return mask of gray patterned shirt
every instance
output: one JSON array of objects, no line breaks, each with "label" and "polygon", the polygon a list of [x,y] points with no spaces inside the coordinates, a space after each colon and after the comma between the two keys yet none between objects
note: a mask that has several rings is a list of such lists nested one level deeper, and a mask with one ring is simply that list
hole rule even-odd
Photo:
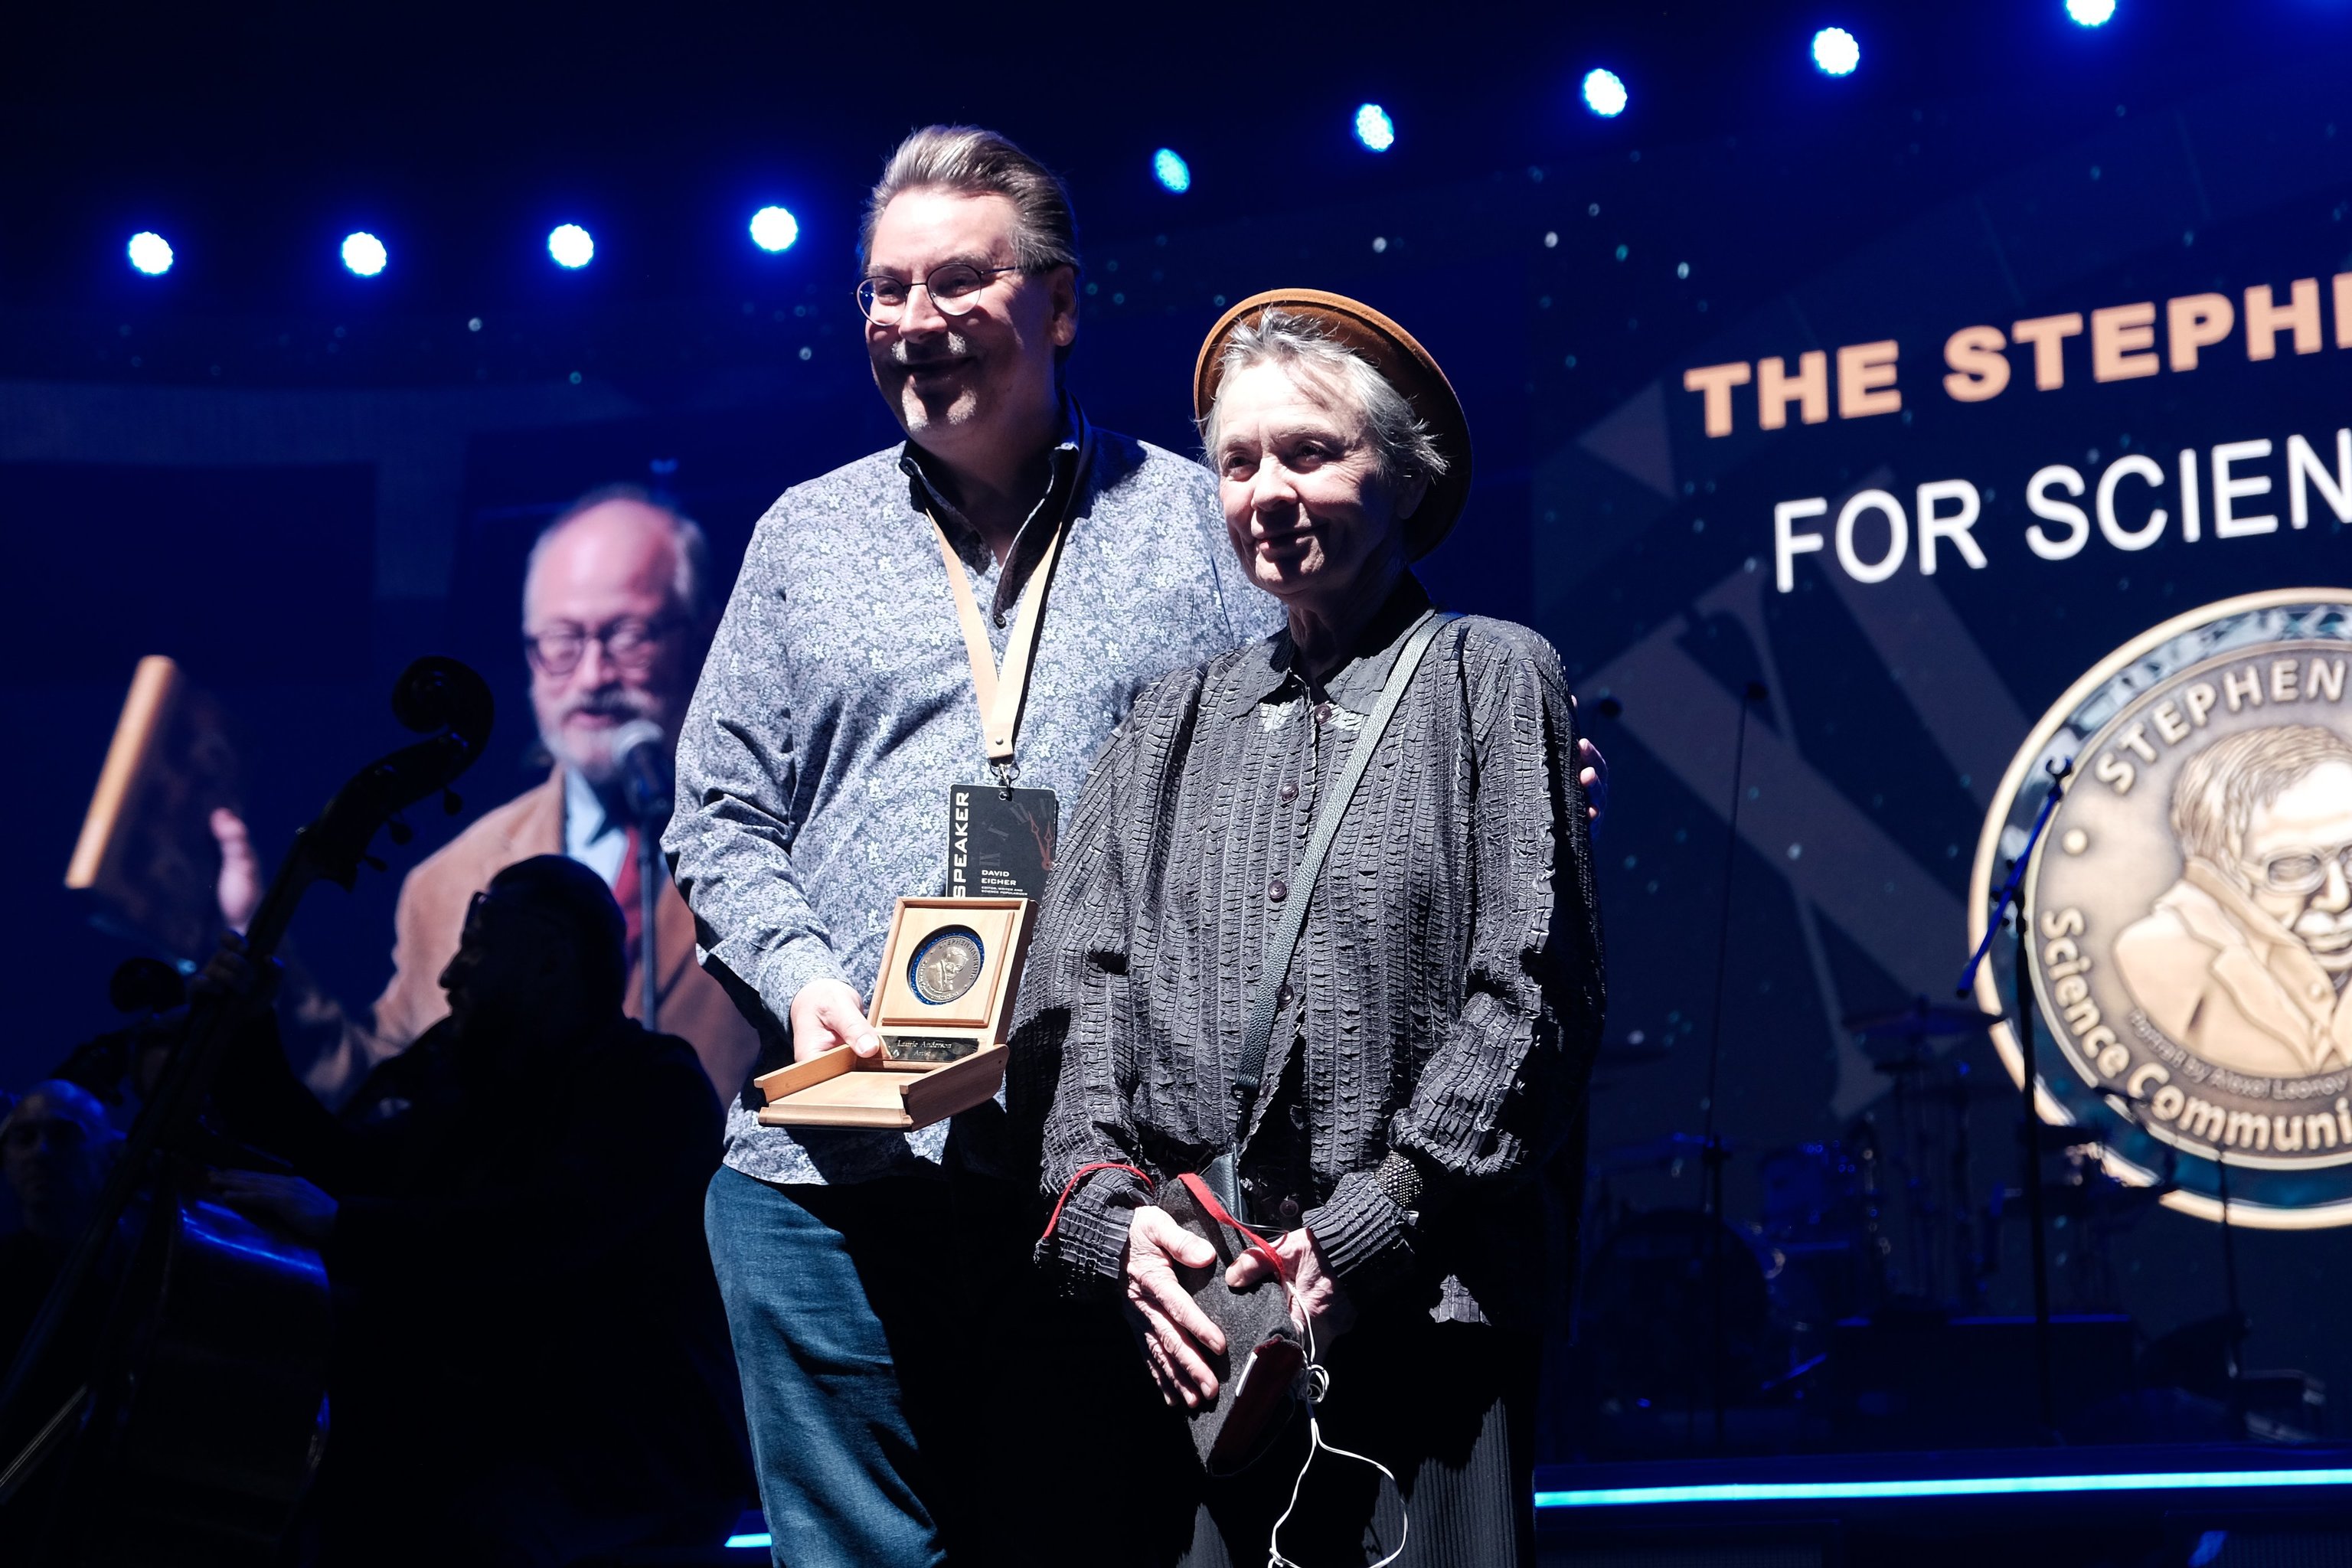
[{"label": "gray patterned shirt", "polygon": [[[678,741],[677,811],[664,844],[696,921],[704,961],[762,1030],[764,1071],[790,1059],[784,1026],[793,995],[812,978],[835,976],[869,996],[895,898],[937,894],[944,881],[950,787],[986,777],[987,762],[967,656],[928,505],[958,547],[1000,659],[1019,595],[1071,484],[1078,487],[1037,645],[1017,747],[1021,784],[1056,790],[1066,822],[1093,757],[1149,680],[1260,636],[1280,622],[1276,602],[1248,584],[1226,541],[1211,477],[1197,464],[1126,437],[1089,428],[1073,403],[1068,434],[1055,454],[1055,483],[1017,536],[1007,570],[926,477],[911,447],[880,452],[786,491],[760,521]],[[762,1128],[740,1097],[729,1109],[726,1163],[748,1175],[772,1182],[843,1184],[905,1172],[941,1159],[946,1124],[910,1133]]]}]

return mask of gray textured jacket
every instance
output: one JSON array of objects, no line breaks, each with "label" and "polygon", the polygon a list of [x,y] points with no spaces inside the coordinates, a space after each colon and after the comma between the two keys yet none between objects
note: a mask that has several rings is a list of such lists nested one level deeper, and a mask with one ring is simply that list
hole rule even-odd
[{"label": "gray textured jacket", "polygon": [[[927,502],[958,546],[979,604],[996,603],[1002,573],[992,554],[902,448],[883,451],[786,491],[760,521],[678,741],[677,811],[664,845],[696,921],[704,962],[763,1029],[763,1070],[790,1059],[784,1028],[793,995],[811,978],[835,976],[869,995],[895,898],[937,894],[944,883],[950,787],[985,777],[986,759],[966,653]],[[1125,437],[1089,428],[1072,405],[1070,434],[1056,454],[1055,501],[1081,464],[1070,531],[1052,585],[1019,741],[1021,784],[1058,791],[1066,822],[1093,757],[1148,680],[1259,635],[1277,621],[1274,602],[1244,582],[1216,511],[1213,480],[1198,464]],[[756,1179],[830,1184],[871,1179],[940,1158],[945,1125],[910,1134],[761,1128],[739,1099],[729,1110],[727,1163]],[[1023,583],[1053,517],[1042,501],[1011,552],[1014,583]],[[1007,629],[990,625],[1000,659]]]},{"label": "gray textured jacket", "polygon": [[[1572,713],[1556,653],[1526,627],[1472,616],[1446,624],[1416,672],[1314,888],[1291,883],[1326,782],[1340,768],[1424,599],[1409,578],[1351,660],[1318,687],[1299,675],[1286,631],[1161,680],[1142,695],[1098,763],[1062,846],[1024,984],[1012,1062],[1013,1117],[1043,1138],[1043,1192],[1055,1197],[1082,1167],[1105,1161],[1139,1166],[1163,1182],[1229,1146],[1233,1076],[1267,933],[1286,900],[1312,897],[1241,1163],[1295,1198],[1332,1269],[1360,1302],[1402,1294],[1442,1317],[1533,1323],[1561,1261],[1549,1255],[1538,1177],[1578,1124],[1604,1005],[1602,952]],[[1149,1200],[1143,1182],[1109,1169],[1078,1182],[1040,1257],[1075,1289],[1098,1289],[1118,1274],[1132,1206]],[[1408,1211],[1379,1170],[1397,1157],[1412,1166]]]}]

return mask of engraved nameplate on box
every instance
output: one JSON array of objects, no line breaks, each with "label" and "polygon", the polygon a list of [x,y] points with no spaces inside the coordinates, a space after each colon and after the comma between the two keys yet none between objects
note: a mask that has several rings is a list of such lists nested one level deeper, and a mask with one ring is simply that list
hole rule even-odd
[{"label": "engraved nameplate on box", "polygon": [[846,1046],[760,1077],[754,1085],[766,1099],[758,1117],[766,1125],[858,1127],[912,1130],[991,1100],[1003,1081],[1004,1041],[1029,939],[1033,905],[1022,898],[899,899],[887,940],[867,1019],[885,1043],[880,1057],[860,1058]]}]

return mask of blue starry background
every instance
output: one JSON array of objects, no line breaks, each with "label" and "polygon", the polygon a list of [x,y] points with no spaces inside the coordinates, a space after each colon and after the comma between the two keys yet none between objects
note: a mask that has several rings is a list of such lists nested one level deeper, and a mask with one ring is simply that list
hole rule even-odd
[{"label": "blue starry background", "polygon": [[[1322,49],[1320,11],[1273,5],[1243,41],[1178,16],[1003,10],[954,50],[905,47],[938,16],[415,11],[329,19],[250,7],[197,16],[155,5],[31,17],[0,65],[0,510],[26,591],[0,630],[0,719],[25,741],[2,790],[24,843],[5,874],[23,975],[0,1081],[25,1082],[108,1019],[103,982],[129,945],[91,927],[59,879],[131,663],[168,651],[233,715],[257,834],[279,847],[352,766],[396,742],[383,693],[415,654],[454,651],[493,677],[505,721],[457,819],[423,815],[394,870],[527,783],[533,764],[513,625],[523,550],[539,524],[588,486],[627,479],[671,492],[709,526],[730,571],[761,510],[784,486],[897,439],[867,378],[852,292],[856,206],[886,149],[911,124],[964,118],[1001,128],[1068,176],[1082,218],[1083,326],[1069,383],[1097,422],[1190,451],[1188,375],[1202,331],[1231,299],[1288,283],[1354,292],[1399,318],[1439,355],[1470,411],[1478,482],[1465,521],[1424,574],[1444,603],[1534,624],[1559,647],[1615,785],[1600,854],[1612,973],[1609,1038],[1646,1060],[1603,1068],[1592,1144],[1618,1151],[1701,1130],[1708,1047],[1719,1029],[1729,1215],[1760,1215],[1769,1152],[1889,1126],[1894,1109],[1842,1019],[1948,991],[1966,955],[1967,873],[1993,787],[2031,723],[2085,668],[2147,625],[2233,592],[2341,579],[2339,523],[2225,542],[2208,538],[2040,562],[2023,547],[2025,480],[2048,463],[2096,474],[2119,455],[2301,433],[2326,456],[2352,412],[2326,279],[2352,265],[2352,118],[2339,89],[2352,18],[2304,0],[2126,4],[2105,28],[2074,27],[2054,0],[1964,7],[1847,6],[1862,65],[1831,79],[1806,56],[1813,14],[1792,6],[1360,7],[1350,29],[1381,47]],[[2000,397],[1964,405],[1938,386],[1949,332],[2048,314],[2319,278],[2323,349],[2250,363],[2236,338],[2191,373],[2095,385],[2078,337],[2063,389],[2037,392],[2024,349]],[[1856,585],[1818,553],[1774,587],[1772,505],[1850,492],[1948,479],[1978,486],[1987,564]],[[1899,343],[1901,413],[1760,431],[1747,386],[1730,437],[1707,437],[1685,370],[1888,339]],[[2108,1238],[2102,1284],[2076,1232],[2054,1231],[2062,1301],[2116,1293],[2150,1334],[2221,1310],[2212,1227],[2155,1212]],[[2352,1279],[2352,1237],[2336,1233],[2241,1236],[2253,1360],[2352,1380],[2322,1279]],[[313,897],[297,933],[307,962],[355,1005],[382,984],[394,879]],[[1621,1158],[1609,1199],[1632,1207],[1696,1204],[1695,1163]],[[1974,1207],[2016,1173],[1998,1102],[1971,1110]],[[1768,688],[1751,711],[1741,836],[1726,858],[1733,729],[1749,680]],[[2014,1224],[1996,1229],[1986,1306],[2021,1306],[2024,1259]],[[796,214],[799,239],[773,255],[747,243],[744,220],[771,201]],[[384,237],[387,268],[361,279],[333,260],[338,237],[360,226]],[[559,221],[594,231],[596,259],[574,273],[550,265],[543,237]],[[172,239],[172,272],[139,277],[121,248],[142,227]],[[1576,84],[1601,66],[1626,84],[1623,114],[1588,113]],[[1395,141],[1373,153],[1353,134],[1359,104],[1381,104]],[[1895,1237],[1899,1284],[1927,1288],[1924,1254]],[[2000,1072],[1982,1040],[1954,1047],[1981,1081]]]}]

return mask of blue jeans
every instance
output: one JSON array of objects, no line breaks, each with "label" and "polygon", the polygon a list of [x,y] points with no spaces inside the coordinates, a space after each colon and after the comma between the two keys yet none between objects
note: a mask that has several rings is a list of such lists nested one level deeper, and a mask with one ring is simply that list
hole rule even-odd
[{"label": "blue jeans", "polygon": [[946,1545],[968,1514],[958,1488],[970,1439],[958,1427],[979,1414],[959,1386],[972,1348],[961,1325],[957,1242],[946,1181],[900,1177],[847,1186],[769,1185],[723,1166],[709,1183],[705,1226],[740,1375],[761,1500],[773,1540],[773,1562],[796,1568],[935,1568],[946,1561]]}]

